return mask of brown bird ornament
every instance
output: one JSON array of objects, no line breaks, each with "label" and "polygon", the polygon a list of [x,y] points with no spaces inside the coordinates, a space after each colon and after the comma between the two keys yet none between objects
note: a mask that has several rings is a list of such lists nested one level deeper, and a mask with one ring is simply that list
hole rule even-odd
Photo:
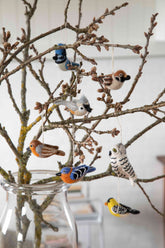
[{"label": "brown bird ornament", "polygon": [[53,155],[65,156],[65,152],[61,150],[60,151],[58,146],[56,146],[42,143],[38,140],[32,140],[29,147],[32,153],[36,156],[41,158],[45,158],[49,157]]},{"label": "brown bird ornament", "polygon": [[125,71],[121,70],[116,71],[115,73],[109,74],[106,75],[102,74],[98,76],[97,77],[96,67],[93,67],[91,71],[92,80],[97,81],[101,83],[103,83],[104,87],[111,90],[116,90],[120,89],[125,81],[130,79],[131,78],[129,74],[128,76]]}]

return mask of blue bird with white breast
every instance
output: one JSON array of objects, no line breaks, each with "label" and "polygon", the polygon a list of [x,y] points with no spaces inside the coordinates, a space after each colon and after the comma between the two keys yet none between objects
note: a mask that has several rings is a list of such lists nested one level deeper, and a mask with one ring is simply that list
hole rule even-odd
[{"label": "blue bird with white breast", "polygon": [[54,60],[57,65],[58,63],[59,68],[64,71],[73,70],[77,69],[80,65],[78,63],[72,62],[67,58],[67,55],[66,50],[67,49],[63,48],[65,45],[61,43],[59,43],[58,46],[62,46],[63,47],[60,49],[55,50],[55,56],[53,57],[53,61]]}]

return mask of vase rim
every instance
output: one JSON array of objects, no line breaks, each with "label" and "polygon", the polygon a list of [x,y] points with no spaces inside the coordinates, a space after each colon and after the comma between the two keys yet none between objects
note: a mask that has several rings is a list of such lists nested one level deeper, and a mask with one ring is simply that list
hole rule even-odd
[{"label": "vase rim", "polygon": [[[51,181],[51,178],[55,177],[55,174],[59,171],[51,170],[29,170],[32,176],[31,180],[32,182],[32,184],[21,184],[10,182],[6,180],[3,177],[0,181],[1,186],[7,191],[10,193],[18,193],[18,192],[23,194],[26,193],[36,194],[57,193],[61,191],[66,191],[68,188],[70,186],[62,181]],[[15,180],[16,179],[18,175],[18,171],[11,174],[14,176]],[[42,181],[46,183],[37,183],[39,184],[35,183],[40,181],[41,182]],[[41,175],[43,175],[43,177],[38,177]],[[35,179],[34,177],[35,174]],[[36,177],[37,175],[37,179]],[[50,178],[50,182],[49,180]]]}]

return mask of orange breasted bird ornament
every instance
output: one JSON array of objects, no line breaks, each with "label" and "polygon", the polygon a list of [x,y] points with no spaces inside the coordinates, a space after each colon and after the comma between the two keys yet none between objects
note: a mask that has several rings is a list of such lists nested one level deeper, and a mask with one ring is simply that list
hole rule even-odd
[{"label": "orange breasted bird ornament", "polygon": [[55,174],[58,176],[60,176],[63,181],[64,182],[68,184],[76,183],[76,182],[81,180],[86,174],[92,172],[96,170],[96,168],[91,166],[83,165],[79,165],[81,166],[73,167],[67,167],[61,168],[63,169],[59,172]]},{"label": "orange breasted bird ornament", "polygon": [[72,101],[62,100],[58,100],[54,102],[57,105],[62,105],[66,106],[73,115],[78,116],[82,116],[86,114],[86,113],[90,113],[92,111],[92,107],[91,109],[88,99],[83,95],[80,99],[73,99]]},{"label": "orange breasted bird ornament", "polygon": [[55,146],[47,144],[41,143],[40,141],[36,140],[32,140],[29,147],[32,153],[36,156],[42,158],[46,158],[51,156],[54,155],[64,156],[65,154],[65,152],[61,150],[60,151],[58,146]]}]

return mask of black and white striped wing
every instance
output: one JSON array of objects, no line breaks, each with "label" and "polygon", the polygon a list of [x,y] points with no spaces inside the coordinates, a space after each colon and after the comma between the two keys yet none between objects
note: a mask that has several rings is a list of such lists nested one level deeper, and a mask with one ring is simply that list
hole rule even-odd
[{"label": "black and white striped wing", "polygon": [[78,168],[74,170],[76,171],[72,172],[73,178],[72,179],[76,180],[80,178],[86,174],[87,168],[85,167],[80,167],[82,168]]},{"label": "black and white striped wing", "polygon": [[129,162],[123,166],[124,171],[128,174],[129,177],[135,177],[135,173],[133,168]]},{"label": "black and white striped wing", "polygon": [[119,214],[123,215],[127,213],[127,208],[123,207],[125,206],[118,205],[114,205],[112,208],[112,210],[115,214]]},{"label": "black and white striped wing", "polygon": [[117,176],[122,177],[126,177],[126,175],[127,174],[123,173],[122,163],[124,162],[123,159],[118,160],[117,157],[111,157],[111,163],[112,169],[115,173]]},{"label": "black and white striped wing", "polygon": [[120,176],[123,177],[135,177],[135,173],[133,168],[131,164],[129,162],[127,157],[126,156],[124,157],[120,159],[119,158],[119,163],[120,165],[118,169],[119,171]]}]

